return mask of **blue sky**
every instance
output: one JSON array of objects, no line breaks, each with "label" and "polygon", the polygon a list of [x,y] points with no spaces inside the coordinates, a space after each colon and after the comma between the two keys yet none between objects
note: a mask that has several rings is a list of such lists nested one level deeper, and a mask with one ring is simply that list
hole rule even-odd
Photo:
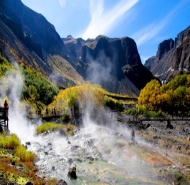
[{"label": "blue sky", "polygon": [[141,57],[142,63],[148,58],[156,54],[159,43],[166,39],[175,39],[178,33],[187,28],[190,24],[190,0],[21,0],[24,4],[35,11],[44,15],[47,20],[54,25],[56,30],[62,38],[72,35],[75,39],[80,37],[84,39],[95,38],[99,35],[105,35],[111,38],[128,36],[134,39],[137,44],[138,50]]}]

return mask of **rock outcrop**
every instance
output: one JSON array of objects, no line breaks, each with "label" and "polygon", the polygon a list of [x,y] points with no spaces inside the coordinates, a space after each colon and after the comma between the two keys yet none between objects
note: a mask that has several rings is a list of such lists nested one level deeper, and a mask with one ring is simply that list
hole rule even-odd
[{"label": "rock outcrop", "polygon": [[56,185],[67,185],[67,184],[64,180],[60,180]]},{"label": "rock outcrop", "polygon": [[190,26],[178,34],[174,41],[173,39],[166,40],[159,44],[158,49],[156,56],[154,56],[148,59],[145,63],[145,67],[150,70],[153,74],[161,80],[161,81],[166,82],[170,80],[174,77],[179,74],[188,73],[190,72]]},{"label": "rock outcrop", "polygon": [[138,96],[139,92],[153,77],[151,73],[142,64],[140,59],[135,41],[129,37],[119,38],[109,38],[105,36],[99,36],[95,39],[84,40],[80,38],[76,39],[69,35],[66,39],[61,39],[59,35],[56,31],[53,25],[48,22],[43,15],[35,12],[27,7],[19,0],[0,0],[0,53],[11,62],[23,63],[28,66],[33,68],[41,72],[62,88],[66,87],[68,83],[73,85],[83,83],[85,79],[92,83],[101,85],[102,87],[111,92],[123,94],[128,94],[132,96]]},{"label": "rock outcrop", "polygon": [[138,52],[135,41],[129,37],[119,38],[109,38],[105,36],[99,35],[96,39],[92,39],[84,40],[80,38],[75,40],[72,36],[62,39],[69,53],[69,60],[83,78],[93,83],[101,84],[104,88],[112,92],[121,93],[125,93],[138,95],[140,89],[142,89],[153,77],[151,73],[142,65]]},{"label": "rock outcrop", "polygon": [[77,178],[76,171],[76,167],[73,167],[69,169],[68,176],[71,180],[72,179],[76,180]]},{"label": "rock outcrop", "polygon": [[65,88],[69,83],[74,85],[75,84],[83,82],[83,79],[66,59],[67,57],[67,52],[65,47],[59,35],[56,31],[53,25],[48,22],[42,15],[35,12],[27,7],[19,0],[2,0],[0,3],[0,50],[1,54],[11,62],[23,63],[28,66],[33,68],[36,70],[41,72],[49,78],[59,86]]},{"label": "rock outcrop", "polygon": [[32,40],[32,42],[37,43],[48,53],[52,55],[57,54],[61,56],[66,56],[66,50],[63,43],[62,42],[59,35],[56,31],[53,25],[48,22],[43,15],[40,14],[35,12],[24,5],[21,1],[22,0],[1,0],[0,2],[1,12],[14,21],[15,24],[22,25],[23,33],[27,38]]}]

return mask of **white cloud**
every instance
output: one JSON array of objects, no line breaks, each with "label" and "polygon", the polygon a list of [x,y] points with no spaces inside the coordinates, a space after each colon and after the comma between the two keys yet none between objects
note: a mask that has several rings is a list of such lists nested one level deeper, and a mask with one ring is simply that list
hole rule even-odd
[{"label": "white cloud", "polygon": [[164,22],[154,24],[152,24],[146,27],[133,35],[132,36],[132,37],[136,42],[139,47],[140,45],[154,37],[165,25],[167,21],[162,21]]},{"label": "white cloud", "polygon": [[161,22],[153,23],[151,24],[141,30],[137,32],[131,36],[136,42],[138,46],[139,46],[144,43],[146,42],[157,35],[165,26],[169,22],[173,15],[179,8],[183,3],[183,2],[181,3],[172,11],[165,17],[166,18],[160,21]]},{"label": "white cloud", "polygon": [[66,5],[66,0],[59,0],[59,3],[62,8],[64,8]]},{"label": "white cloud", "polygon": [[115,6],[110,10],[109,11],[105,11],[104,8],[104,0],[91,0],[90,2],[90,6],[91,20],[88,26],[83,35],[84,40],[85,39],[89,38],[93,38],[101,34],[105,34],[112,30],[117,23],[118,21],[118,19],[120,19],[125,15],[127,11],[135,5],[139,0],[122,0]]}]

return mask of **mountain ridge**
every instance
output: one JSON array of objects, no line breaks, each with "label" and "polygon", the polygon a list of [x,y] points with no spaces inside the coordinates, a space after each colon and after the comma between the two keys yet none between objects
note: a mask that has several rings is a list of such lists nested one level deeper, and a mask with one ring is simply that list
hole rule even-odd
[{"label": "mountain ridge", "polygon": [[175,39],[175,40],[171,39],[165,40],[159,44],[158,49],[158,50],[155,56],[151,57],[147,60],[146,60],[144,65],[157,77],[162,81],[166,81],[165,82],[169,81],[177,75],[180,74],[186,73],[190,73],[190,26],[188,26],[188,27],[179,33],[178,33],[176,38]]},{"label": "mountain ridge", "polygon": [[[142,65],[140,58],[135,41],[129,37],[117,38],[110,38],[106,36],[100,35],[93,39],[87,39],[86,41],[80,38],[76,39],[70,35],[66,38],[62,38],[63,41],[70,55],[70,61],[73,62],[73,65],[79,73],[83,76],[85,80],[88,80],[96,84],[97,80],[92,77],[97,71],[101,71],[104,68],[107,73],[105,73],[109,76],[105,79],[113,78],[112,79],[117,79],[121,86],[127,86],[122,83],[124,81],[128,81],[129,84],[132,83],[136,86],[131,88],[136,88],[136,94],[138,94],[140,89],[142,89],[146,84],[149,81],[153,78],[152,74]],[[110,90],[108,86],[107,87],[103,79],[100,83],[106,89]],[[117,93],[123,93],[123,90],[118,88]]]},{"label": "mountain ridge", "polygon": [[25,64],[41,72],[61,87],[67,87],[68,83],[72,85],[83,83],[85,81],[89,81],[103,86],[103,88],[112,92],[124,94],[128,93],[132,95],[138,96],[139,92],[153,77],[151,73],[142,65],[135,41],[129,37],[117,38],[112,39],[105,36],[101,35],[94,39],[83,40],[82,38],[74,39],[71,35],[64,39],[62,39],[56,31],[54,26],[45,19],[41,14],[37,13],[24,5],[20,0],[2,0],[0,3],[0,22],[1,26],[0,33],[0,51],[3,56],[10,60]]}]

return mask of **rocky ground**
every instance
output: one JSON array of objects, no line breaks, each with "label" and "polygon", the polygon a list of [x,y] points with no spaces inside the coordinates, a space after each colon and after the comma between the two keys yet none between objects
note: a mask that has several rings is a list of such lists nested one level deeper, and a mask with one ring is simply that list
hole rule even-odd
[{"label": "rocky ground", "polygon": [[[119,124],[122,124],[131,129],[135,131],[135,142],[131,142],[131,143],[141,156],[142,159],[151,165],[155,166],[158,171],[158,175],[161,180],[165,179],[166,184],[170,185],[186,185],[190,184],[190,134],[190,121],[171,121],[169,126],[167,121],[145,121],[142,123],[132,121],[128,123],[129,119],[133,121],[133,118],[127,115],[121,115],[117,116]],[[0,184],[8,185],[17,184],[17,183],[12,181],[8,181],[6,177],[0,172]],[[16,169],[20,164],[12,164],[10,160],[6,160],[6,157],[1,157],[2,162],[7,162],[7,166],[12,170]],[[27,167],[24,167],[24,169],[27,173],[31,173]],[[147,143],[147,146],[143,144],[140,142]],[[18,169],[21,173],[23,170]],[[24,164],[21,166],[25,166]]]},{"label": "rocky ground", "polygon": [[[168,126],[168,121],[144,121],[143,123],[133,122],[126,125],[135,130],[136,144],[140,145],[141,140],[151,144],[163,157],[162,161],[163,160],[168,160],[172,163],[166,167],[162,166],[160,169],[160,178],[164,178],[168,184],[176,185],[180,184],[181,185],[186,185],[190,184],[190,120],[184,121],[171,121]],[[151,163],[156,165],[156,157],[155,159],[151,156],[146,155],[147,160]]]}]

